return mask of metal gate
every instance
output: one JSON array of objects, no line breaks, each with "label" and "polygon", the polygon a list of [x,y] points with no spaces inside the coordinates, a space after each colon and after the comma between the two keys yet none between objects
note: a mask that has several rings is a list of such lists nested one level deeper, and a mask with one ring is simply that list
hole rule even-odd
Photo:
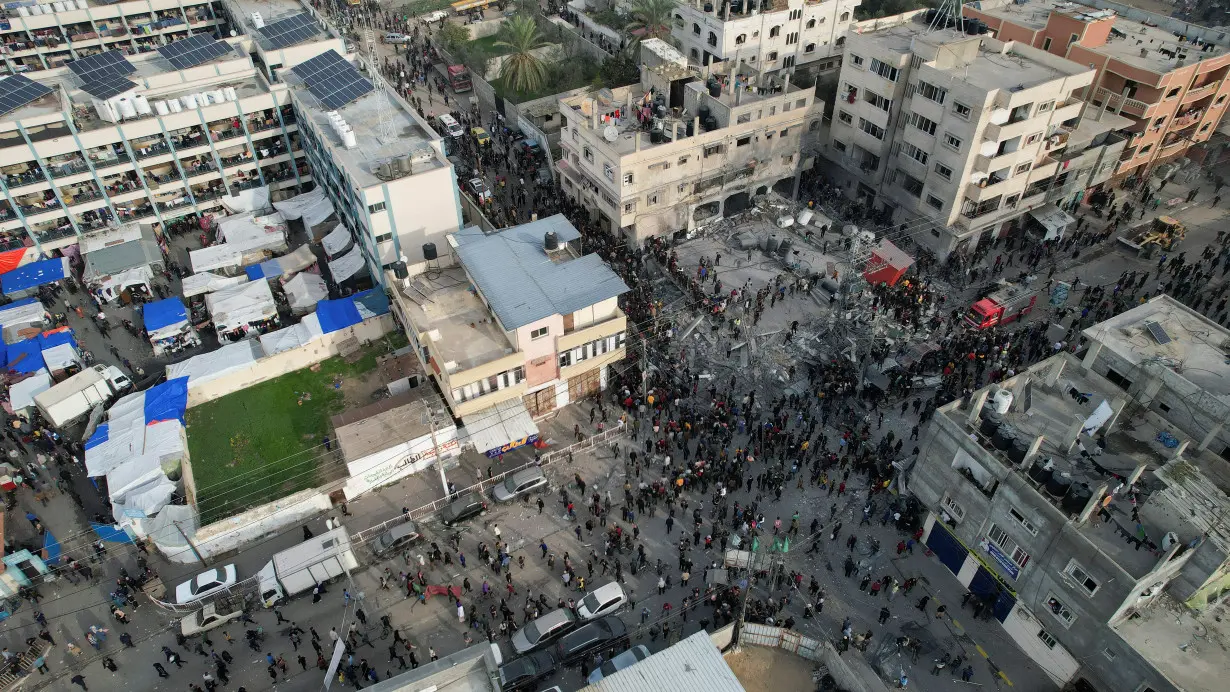
[{"label": "metal gate", "polygon": [[959,573],[968,556],[968,551],[964,546],[951,532],[946,525],[937,519],[933,524],[931,531],[926,540],[926,544],[935,554],[941,563],[945,565],[954,575]]},{"label": "metal gate", "polygon": [[1002,624],[1016,605],[1016,595],[990,571],[984,565],[980,565],[969,585],[969,591],[978,597],[992,603],[992,613]]}]

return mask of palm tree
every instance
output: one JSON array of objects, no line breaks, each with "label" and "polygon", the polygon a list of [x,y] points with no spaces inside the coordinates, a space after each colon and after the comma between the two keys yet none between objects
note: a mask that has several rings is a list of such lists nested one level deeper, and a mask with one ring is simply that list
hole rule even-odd
[{"label": "palm tree", "polygon": [[666,39],[671,32],[672,13],[676,6],[676,0],[636,0],[631,10],[634,21],[626,26],[626,30],[633,35],[635,42],[651,38]]},{"label": "palm tree", "polygon": [[508,19],[501,28],[498,35],[500,39],[494,45],[508,50],[500,69],[500,77],[507,87],[520,94],[527,94],[535,92],[542,87],[546,79],[546,64],[533,51],[549,44],[544,40],[533,17],[519,14]]}]

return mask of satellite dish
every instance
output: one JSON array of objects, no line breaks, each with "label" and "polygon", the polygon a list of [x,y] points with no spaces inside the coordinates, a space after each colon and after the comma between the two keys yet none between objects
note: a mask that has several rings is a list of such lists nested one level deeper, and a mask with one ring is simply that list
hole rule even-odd
[{"label": "satellite dish", "polygon": [[619,129],[613,125],[609,125],[603,130],[603,135],[606,141],[613,143],[617,141],[619,137]]}]

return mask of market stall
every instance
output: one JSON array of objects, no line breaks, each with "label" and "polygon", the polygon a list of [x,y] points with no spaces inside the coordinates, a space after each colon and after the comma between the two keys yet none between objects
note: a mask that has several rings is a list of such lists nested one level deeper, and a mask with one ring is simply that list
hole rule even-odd
[{"label": "market stall", "polygon": [[176,296],[144,305],[142,312],[144,326],[155,355],[162,355],[168,353],[175,353],[201,344],[200,338],[188,319],[187,311],[182,301]]},{"label": "market stall", "polygon": [[153,295],[152,286],[153,277],[163,269],[164,260],[151,225],[130,224],[119,228],[91,234],[82,238],[80,247],[84,264],[82,279],[86,286],[101,304],[107,304],[118,297],[124,305],[136,300],[146,300]]},{"label": "market stall", "polygon": [[313,311],[319,301],[327,299],[329,294],[326,284],[323,278],[317,274],[304,272],[296,275],[282,286],[293,314],[300,315]]}]

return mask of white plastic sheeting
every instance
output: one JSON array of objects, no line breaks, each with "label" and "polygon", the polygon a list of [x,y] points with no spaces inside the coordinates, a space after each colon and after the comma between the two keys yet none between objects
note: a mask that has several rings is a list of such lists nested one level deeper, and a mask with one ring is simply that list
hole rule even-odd
[{"label": "white plastic sheeting", "polygon": [[12,326],[22,327],[29,326],[42,326],[45,310],[41,302],[36,300],[27,304],[6,306],[0,310],[0,329],[7,329]]},{"label": "white plastic sheeting", "polygon": [[42,357],[47,367],[53,370],[63,370],[75,365],[80,366],[81,362],[79,354],[76,348],[70,344],[60,344],[42,351]]},{"label": "white plastic sheeting", "polygon": [[264,209],[269,206],[270,192],[268,186],[261,186],[240,191],[236,194],[227,194],[220,198],[220,204],[232,214],[241,214]]},{"label": "white plastic sheeting", "polygon": [[46,369],[40,369],[32,375],[21,381],[9,386],[9,398],[13,410],[17,411],[34,405],[34,397],[52,387],[52,381]]},{"label": "white plastic sheeting", "polygon": [[255,281],[224,289],[206,295],[206,305],[218,333],[222,334],[247,324],[271,318],[277,315],[276,305],[268,281]]},{"label": "white plastic sheeting", "polygon": [[353,240],[349,230],[344,224],[338,224],[333,230],[321,240],[322,247],[330,259],[341,254],[351,247]]},{"label": "white plastic sheeting", "polygon": [[538,429],[521,398],[516,398],[499,403],[494,406],[464,417],[463,420],[469,440],[478,452],[485,453],[526,437],[538,434]]},{"label": "white plastic sheeting", "polygon": [[286,328],[265,334],[260,337],[260,344],[266,356],[271,356],[281,352],[293,350],[309,343],[323,335],[317,316],[313,313],[304,317],[301,322]]},{"label": "white plastic sheeting", "polygon": [[274,202],[273,205],[288,221],[302,218],[305,228],[310,229],[326,220],[334,211],[332,203],[327,197],[323,187],[317,186],[314,190],[282,201]]},{"label": "white plastic sheeting", "polygon": [[287,227],[283,216],[279,214],[260,216],[246,215],[224,218],[219,223],[217,234],[220,243],[189,252],[194,273],[223,268],[236,268],[262,259],[261,254],[265,251],[279,252],[287,249],[286,231]]},{"label": "white plastic sheeting", "polygon": [[210,272],[204,272],[186,276],[182,282],[184,297],[190,297],[211,292],[248,282],[247,276],[240,276],[230,277]]},{"label": "white plastic sheeting", "polygon": [[339,284],[357,274],[365,265],[365,261],[360,248],[356,245],[350,252],[337,259],[331,260],[328,264],[334,282]]},{"label": "white plastic sheeting", "polygon": [[284,284],[283,289],[293,312],[300,312],[310,310],[321,300],[328,298],[328,288],[323,278],[316,274],[301,273],[296,275]]},{"label": "white plastic sheeting", "polygon": [[160,473],[144,484],[133,488],[120,497],[112,495],[113,518],[122,525],[133,518],[130,513],[138,513],[147,517],[156,514],[169,505],[177,487],[164,473]]},{"label": "white plastic sheeting", "polygon": [[287,229],[286,218],[281,214],[276,213],[268,215],[260,216],[252,214],[246,214],[223,218],[218,221],[217,237],[219,241],[230,244],[253,245],[271,242],[270,236],[279,237],[284,241]]},{"label": "white plastic sheeting", "polygon": [[112,300],[127,288],[138,286],[145,286],[152,294],[151,283],[153,276],[151,265],[142,265],[127,270],[102,276],[90,282],[91,286],[102,289],[104,300]]},{"label": "white plastic sheeting", "polygon": [[226,345],[217,350],[197,355],[184,361],[167,366],[167,378],[172,379],[187,376],[189,388],[223,376],[231,372],[249,367],[265,355],[260,341],[248,340]]}]

